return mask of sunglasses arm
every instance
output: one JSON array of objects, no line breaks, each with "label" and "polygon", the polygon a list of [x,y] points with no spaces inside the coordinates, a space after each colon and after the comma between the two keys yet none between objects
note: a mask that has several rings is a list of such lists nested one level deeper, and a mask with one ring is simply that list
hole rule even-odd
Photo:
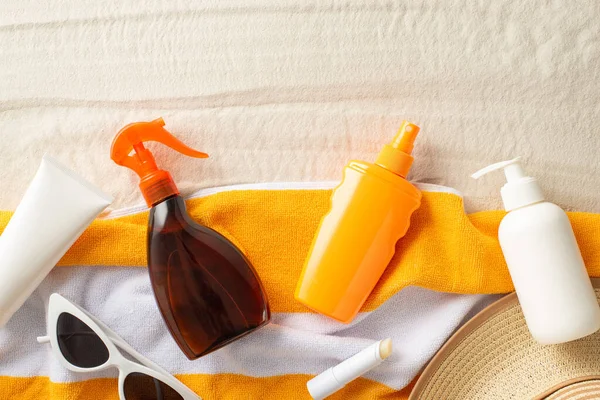
[{"label": "sunglasses arm", "polygon": [[37,338],[37,342],[41,344],[48,343],[49,343],[51,339],[50,338],[49,336],[38,336]]}]

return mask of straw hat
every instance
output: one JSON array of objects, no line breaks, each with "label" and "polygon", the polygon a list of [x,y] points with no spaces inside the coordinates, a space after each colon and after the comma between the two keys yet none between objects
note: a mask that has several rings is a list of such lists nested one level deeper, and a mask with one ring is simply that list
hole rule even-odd
[{"label": "straw hat", "polygon": [[[504,297],[481,312],[455,333],[436,355],[424,371],[410,395],[409,400],[471,400],[522,399],[577,400],[600,399],[600,332],[573,342],[557,345],[541,345],[533,340],[527,328],[517,297],[514,293]],[[600,279],[592,279],[596,294],[600,302]]]}]

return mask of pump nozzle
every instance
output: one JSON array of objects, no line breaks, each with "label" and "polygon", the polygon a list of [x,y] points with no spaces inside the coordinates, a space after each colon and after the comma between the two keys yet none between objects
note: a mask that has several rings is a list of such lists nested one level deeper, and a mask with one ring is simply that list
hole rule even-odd
[{"label": "pump nozzle", "polygon": [[507,211],[544,200],[544,196],[535,178],[527,176],[520,164],[521,158],[519,157],[511,160],[499,162],[486,167],[472,174],[472,178],[477,179],[489,173],[503,168],[507,182],[501,189],[501,193],[504,204]]},{"label": "pump nozzle", "polygon": [[413,161],[411,154],[414,142],[420,130],[418,126],[403,120],[400,128],[392,141],[383,148],[376,161],[376,164],[393,172],[405,178],[409,171]]},{"label": "pump nozzle", "polygon": [[[163,128],[165,124],[162,118],[147,122],[141,122],[129,124],[119,131],[113,141],[111,148],[111,158],[116,164],[127,167],[137,173],[141,179],[140,188],[149,206],[156,204],[166,198],[179,193],[169,173],[158,168],[151,152],[144,147],[143,142],[153,141],[161,143],[187,156],[198,158],[205,158],[209,156],[205,153],[200,152],[189,147],[180,141]],[[130,155],[131,151],[135,153]]]},{"label": "pump nozzle", "polygon": [[472,174],[472,178],[477,179],[491,172],[504,168],[505,175],[508,181],[519,179],[525,177],[525,173],[520,164],[521,157],[517,157],[511,160],[499,162],[486,167]]}]

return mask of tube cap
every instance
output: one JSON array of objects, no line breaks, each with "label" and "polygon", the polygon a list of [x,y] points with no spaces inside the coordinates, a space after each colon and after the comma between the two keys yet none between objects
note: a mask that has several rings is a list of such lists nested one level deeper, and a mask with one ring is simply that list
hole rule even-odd
[{"label": "tube cap", "polygon": [[544,195],[536,179],[532,177],[526,176],[524,171],[520,164],[520,156],[512,160],[495,163],[478,171],[471,176],[476,179],[493,171],[504,169],[507,182],[501,189],[501,194],[505,209],[509,211],[532,204],[540,202],[545,200]]}]

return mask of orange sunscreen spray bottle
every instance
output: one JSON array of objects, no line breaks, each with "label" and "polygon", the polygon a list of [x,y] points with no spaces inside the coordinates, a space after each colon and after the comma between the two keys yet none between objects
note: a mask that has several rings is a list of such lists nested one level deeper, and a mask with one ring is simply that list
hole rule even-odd
[{"label": "orange sunscreen spray bottle", "polygon": [[384,147],[374,164],[361,161],[352,161],[345,167],[342,182],[333,192],[330,210],[322,220],[313,242],[298,283],[295,294],[296,299],[313,310],[345,323],[352,321],[380,278],[395,252],[395,244],[408,230],[411,215],[420,206],[421,192],[405,179],[413,161],[411,154],[413,143],[419,131],[419,126],[404,121],[394,139]]}]

